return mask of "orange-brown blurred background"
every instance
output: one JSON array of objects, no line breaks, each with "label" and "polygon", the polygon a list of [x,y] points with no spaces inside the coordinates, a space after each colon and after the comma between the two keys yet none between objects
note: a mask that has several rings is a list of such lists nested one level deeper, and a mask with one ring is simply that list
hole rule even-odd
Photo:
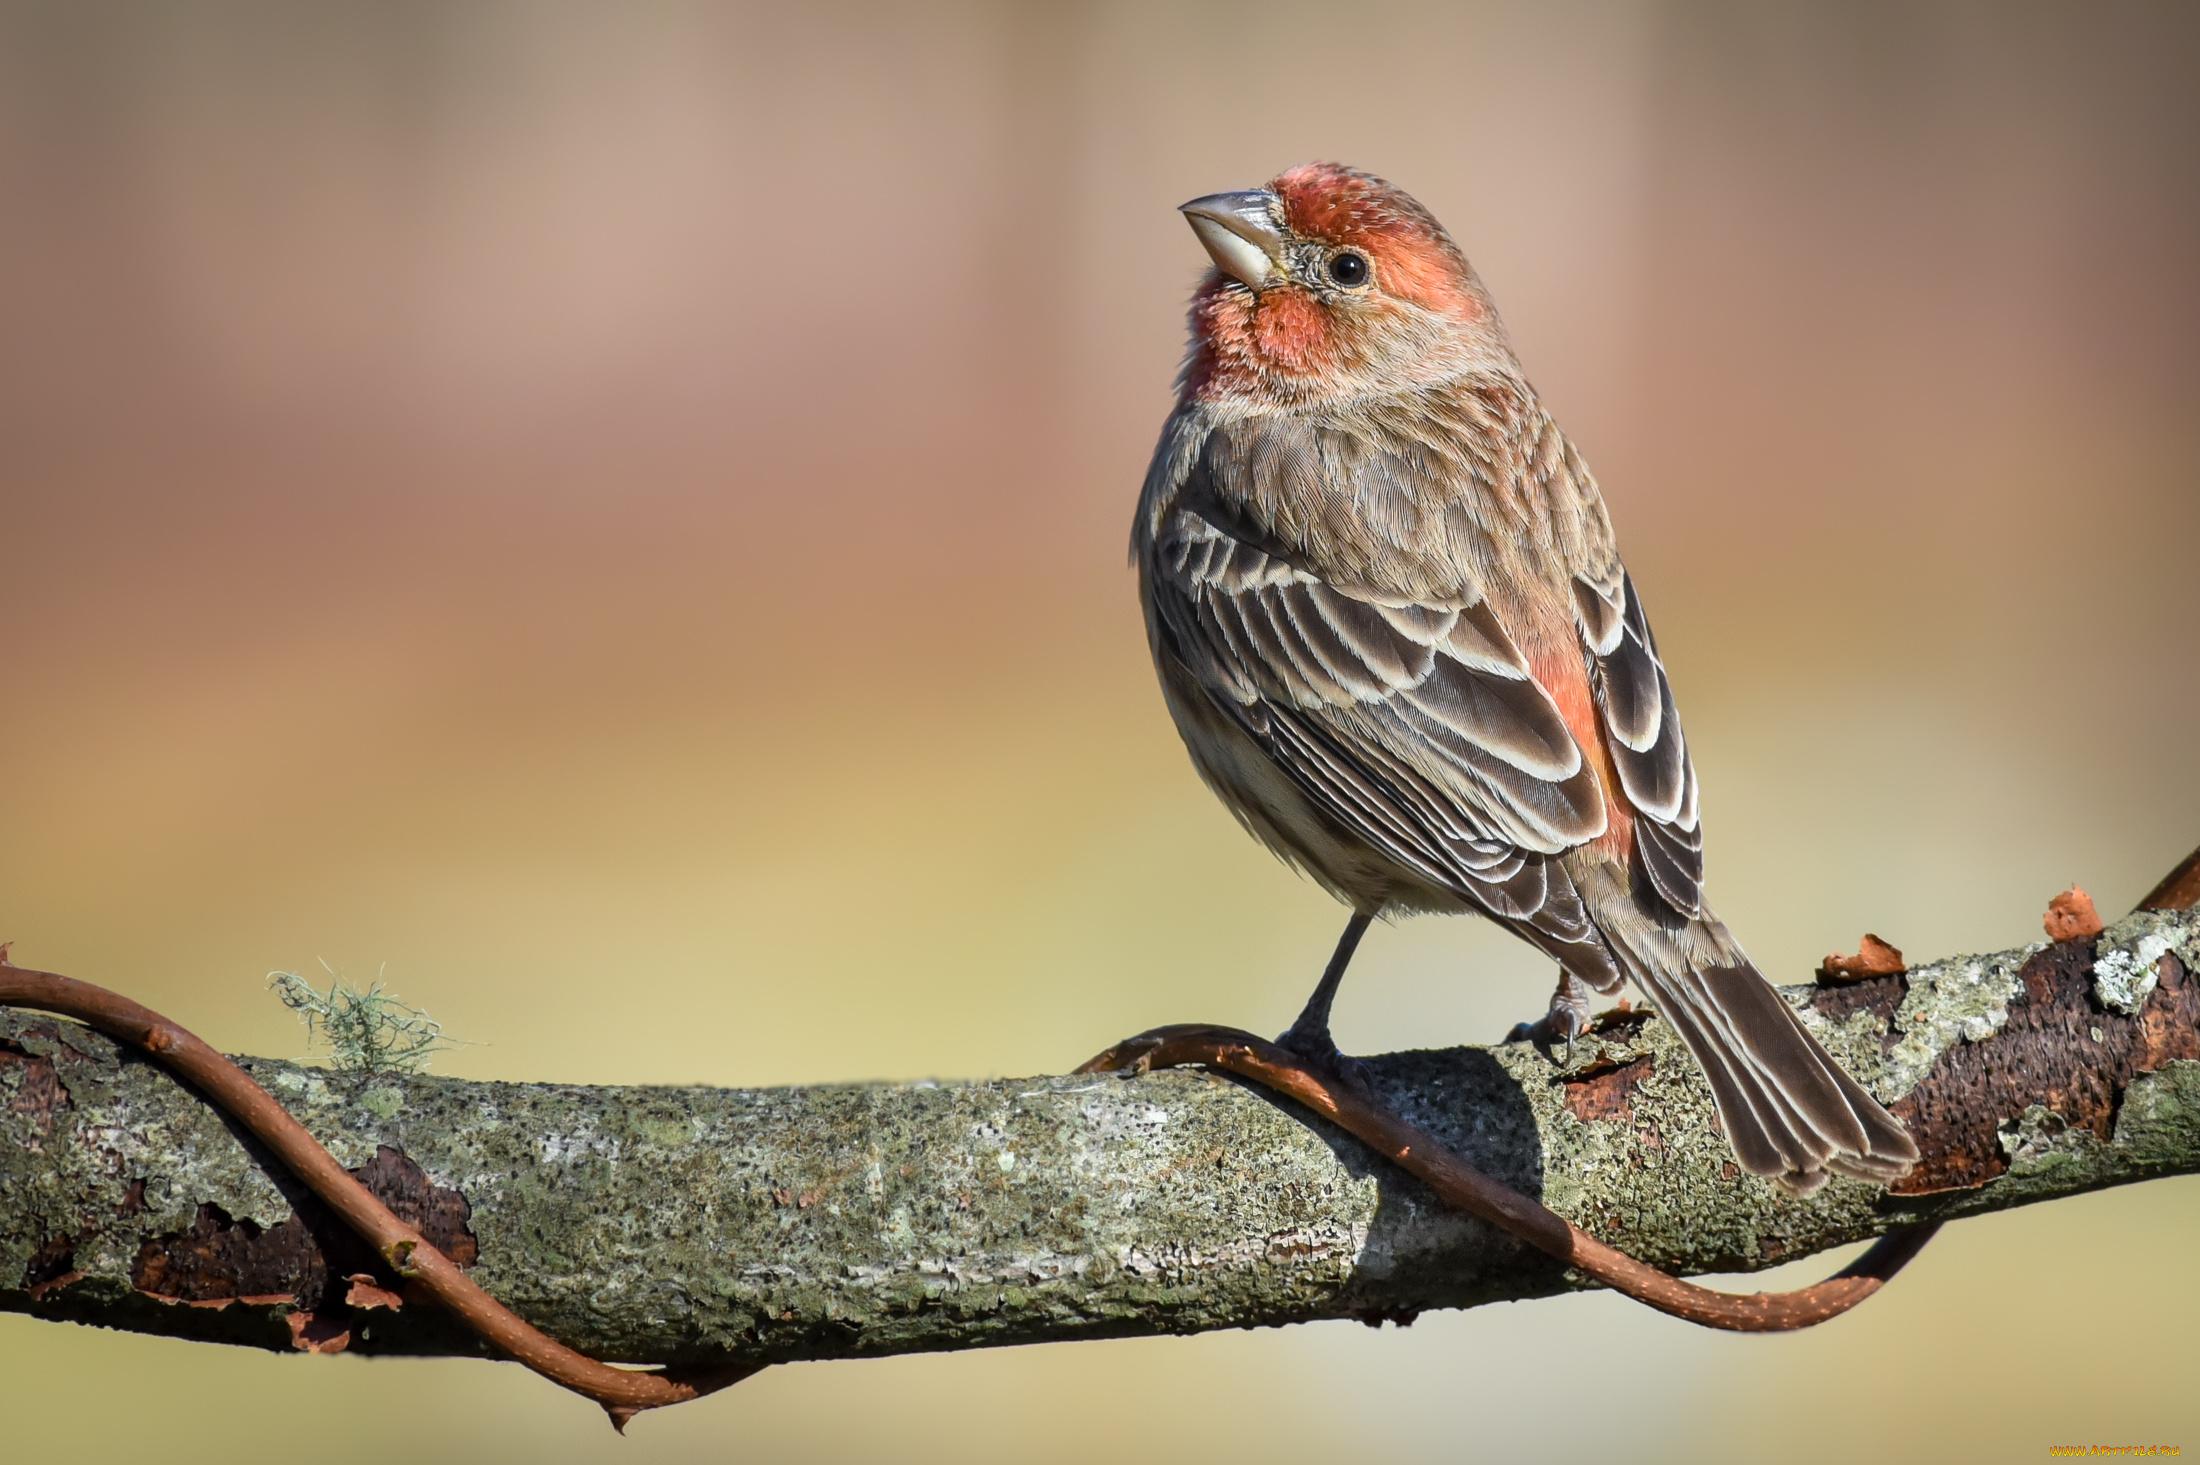
[{"label": "orange-brown blurred background", "polygon": [[[261,984],[271,967],[376,975],[476,1043],[438,1065],[474,1077],[749,1084],[1059,1071],[1121,1033],[1179,1018],[1283,1026],[1325,955],[1341,912],[1246,841],[1193,778],[1152,688],[1123,543],[1203,258],[1173,205],[1318,155],[1369,166],[1412,189],[1452,227],[1495,293],[1531,374],[1600,474],[1677,680],[1705,783],[1713,891],[1766,967],[1788,981],[1869,927],[1919,956],[2024,943],[2048,897],[2075,879],[2120,912],[2200,836],[2194,569],[2200,523],[2200,14],[2185,6],[1159,5],[860,7],[343,4],[110,8],[57,3],[0,9],[0,933],[25,961],[124,988],[233,1050],[294,1054],[303,1035]],[[1348,1325],[782,1369],[613,1439],[591,1407],[495,1364],[277,1358],[0,1317],[0,1394],[10,1457],[196,1460],[302,1447],[325,1459],[1119,1460],[1154,1450],[1272,1458],[2023,1458],[2056,1443],[2200,1443],[2187,1330],[2200,1298],[2200,1183],[2176,1180],[1959,1225],[1863,1313],[1795,1339],[1715,1337],[1602,1296],[1429,1316],[1408,1332]],[[1490,1039],[1542,1004],[1544,964],[1471,922],[1418,922],[1376,934],[1340,1004],[1339,1036],[1360,1050]]]}]

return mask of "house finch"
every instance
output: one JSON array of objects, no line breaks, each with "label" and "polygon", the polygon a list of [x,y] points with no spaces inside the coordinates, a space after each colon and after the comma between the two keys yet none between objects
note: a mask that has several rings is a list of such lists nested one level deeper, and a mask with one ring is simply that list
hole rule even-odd
[{"label": "house finch", "polygon": [[1181,208],[1216,265],[1190,306],[1191,349],[1141,496],[1132,540],[1152,652],[1168,706],[1202,777],[1249,830],[1354,911],[1319,985],[1282,1043],[1331,1071],[1351,1073],[1327,1032],[1336,986],[1371,919],[1386,912],[1481,912],[1556,960],[1561,976],[1547,1016],[1526,1033],[1570,1042],[1585,1027],[1590,997],[1633,979],[1703,1067],[1740,1164],[1802,1194],[1835,1172],[1886,1183],[1917,1161],[1913,1140],[1810,1036],[1704,901],[1697,784],[1667,676],[1594,479],[1527,383],[1483,285],[1445,231],[1413,198],[1376,177],[1334,164],[1306,164],[1259,190],[1208,195]]}]

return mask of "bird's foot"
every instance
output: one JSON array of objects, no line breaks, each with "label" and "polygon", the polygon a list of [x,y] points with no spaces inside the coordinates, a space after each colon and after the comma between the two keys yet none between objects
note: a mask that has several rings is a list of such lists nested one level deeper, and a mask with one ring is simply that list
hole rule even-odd
[{"label": "bird's foot", "polygon": [[[1571,1068],[1574,1059],[1576,1041],[1589,1027],[1587,1009],[1554,1003],[1544,1017],[1533,1023],[1523,1022],[1516,1024],[1504,1040],[1508,1043],[1530,1042],[1548,1059],[1562,1068]],[[1565,1050],[1563,1060],[1559,1059],[1554,1050],[1562,1042]]]},{"label": "bird's foot", "polygon": [[1566,1058],[1561,1067],[1572,1067],[1575,1040],[1590,1027],[1591,987],[1563,967],[1546,1014],[1538,1022],[1517,1024],[1507,1036],[1507,1043],[1526,1041],[1533,1043],[1545,1057],[1555,1062],[1552,1049],[1560,1040],[1566,1044]]},{"label": "bird's foot", "polygon": [[1374,1096],[1371,1072],[1365,1062],[1340,1052],[1326,1027],[1311,1029],[1295,1025],[1277,1038],[1277,1045],[1303,1060],[1312,1068],[1354,1090],[1360,1097],[1372,1100]]}]

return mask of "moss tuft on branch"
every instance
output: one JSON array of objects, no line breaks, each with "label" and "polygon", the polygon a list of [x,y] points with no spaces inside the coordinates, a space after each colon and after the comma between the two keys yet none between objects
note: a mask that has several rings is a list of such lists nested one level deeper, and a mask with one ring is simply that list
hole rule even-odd
[{"label": "moss tuft on branch", "polygon": [[325,994],[298,973],[275,971],[268,973],[268,986],[286,1006],[299,1015],[307,1030],[309,1050],[317,1038],[329,1048],[328,1063],[331,1068],[369,1072],[423,1073],[434,1054],[459,1047],[425,1011],[403,1003],[385,990],[379,978],[364,989],[353,988],[323,962],[332,982]]}]

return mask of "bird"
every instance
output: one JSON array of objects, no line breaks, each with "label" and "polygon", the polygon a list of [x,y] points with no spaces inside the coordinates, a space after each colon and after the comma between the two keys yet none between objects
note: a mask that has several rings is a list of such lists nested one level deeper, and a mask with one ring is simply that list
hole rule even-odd
[{"label": "bird", "polygon": [[1705,900],[1698,784],[1666,669],[1595,478],[1528,382],[1483,282],[1437,219],[1405,191],[1366,171],[1320,161],[1290,168],[1260,188],[1205,195],[1180,208],[1213,264],[1189,304],[1189,346],[1138,503],[1131,542],[1151,652],[1166,705],[1200,776],[1250,833],[1351,908],[1350,920],[1302,1013],[1278,1042],[1317,1067],[1364,1084],[1364,1069],[1336,1049],[1329,1019],[1340,981],[1372,920],[1420,913],[1481,914],[1554,959],[1560,976],[1545,1016],[1512,1037],[1571,1044],[1587,1025],[1592,998],[1632,981],[1701,1066],[1740,1167],[1800,1196],[1838,1175],[1890,1184],[1918,1161],[1914,1140],[1812,1037]]}]

